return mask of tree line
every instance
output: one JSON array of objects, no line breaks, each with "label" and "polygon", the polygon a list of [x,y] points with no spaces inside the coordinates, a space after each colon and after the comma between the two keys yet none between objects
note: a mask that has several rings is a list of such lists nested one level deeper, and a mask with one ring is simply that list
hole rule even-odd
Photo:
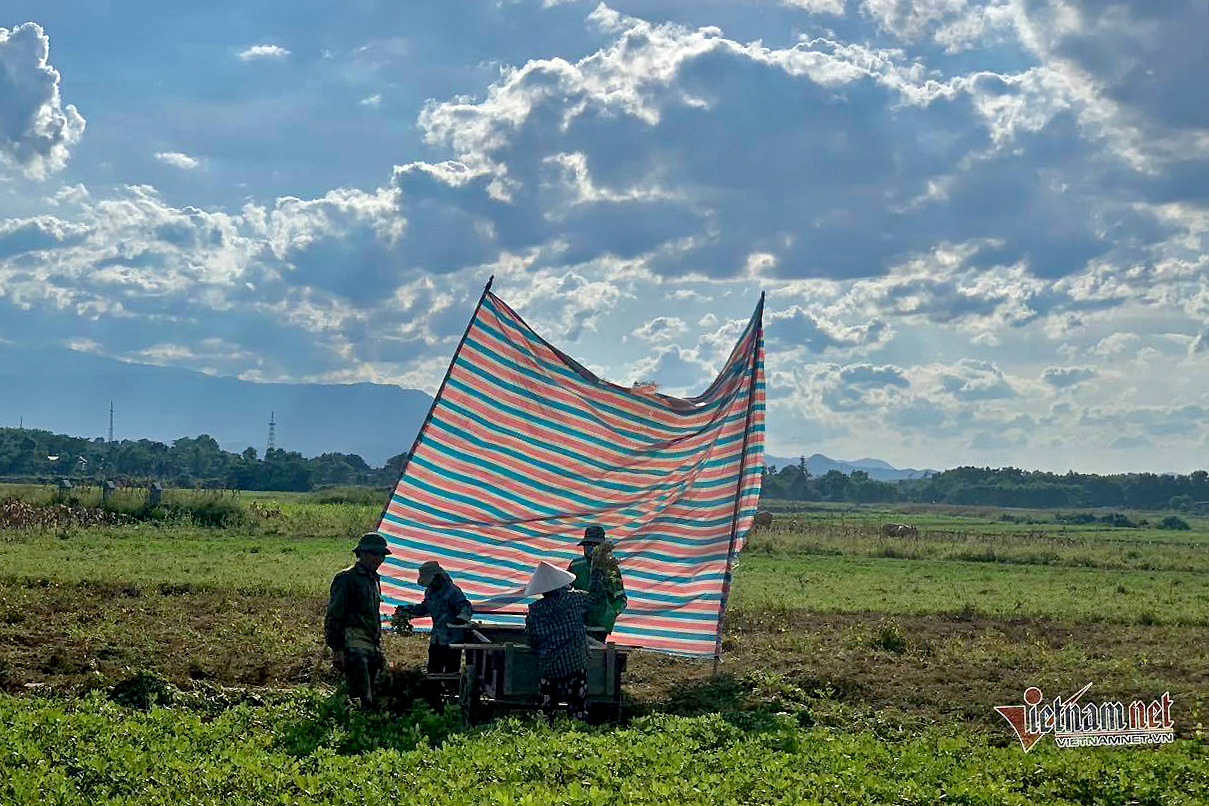
[{"label": "tree line", "polygon": [[1199,470],[1186,475],[1145,473],[1102,475],[1071,472],[1063,474],[1007,468],[959,467],[918,479],[889,482],[875,480],[864,471],[857,470],[848,475],[834,469],[820,476],[811,476],[803,457],[798,464],[781,467],[765,466],[761,497],[801,501],[934,503],[1029,508],[1056,508],[1061,507],[1195,510],[1209,508],[1209,472]]},{"label": "tree line", "polygon": [[177,438],[170,445],[148,439],[113,441],[66,436],[35,429],[0,428],[0,477],[25,481],[48,481],[60,478],[95,481],[119,479],[139,483],[157,481],[176,487],[221,487],[232,489],[280,491],[306,491],[320,487],[350,485],[389,486],[396,481],[404,454],[395,455],[381,468],[372,467],[358,454],[326,453],[309,459],[298,452],[274,449],[261,456],[252,446],[239,453],[224,451],[210,435]]},{"label": "tree line", "polygon": [[[308,458],[297,452],[275,449],[262,456],[252,446],[239,453],[224,451],[211,436],[183,437],[168,444],[146,439],[110,442],[62,435],[35,429],[0,428],[0,478],[28,481],[48,481],[60,478],[91,480],[122,479],[138,482],[156,480],[176,487],[223,487],[231,489],[282,491],[306,491],[321,487],[352,485],[386,487],[395,483],[405,452],[392,457],[381,467],[372,467],[356,454],[328,453]],[[860,469],[848,474],[835,470],[816,476],[809,473],[804,457],[796,464],[764,467],[762,497],[766,499],[866,503],[910,502],[1033,508],[1071,507],[1191,510],[1209,506],[1209,473],[1199,470],[1187,475],[1142,473],[1107,475],[1029,471],[1012,468],[959,467],[923,478],[893,482],[879,481]]]}]

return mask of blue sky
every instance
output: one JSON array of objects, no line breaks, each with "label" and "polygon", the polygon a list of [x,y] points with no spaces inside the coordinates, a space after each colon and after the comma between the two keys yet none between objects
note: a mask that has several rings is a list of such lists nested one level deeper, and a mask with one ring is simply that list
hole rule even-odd
[{"label": "blue sky", "polygon": [[75,350],[262,381],[378,381],[434,390],[485,279],[541,332],[613,381],[657,380],[670,393],[702,390],[765,290],[770,453],[880,457],[902,466],[980,464],[1101,471],[1195,469],[1209,446],[1209,296],[1204,255],[1209,187],[1208,13],[1202,3],[1062,0],[786,0],[779,2],[348,2],[335,14],[330,3],[128,3],[9,0],[0,16],[0,341]]}]

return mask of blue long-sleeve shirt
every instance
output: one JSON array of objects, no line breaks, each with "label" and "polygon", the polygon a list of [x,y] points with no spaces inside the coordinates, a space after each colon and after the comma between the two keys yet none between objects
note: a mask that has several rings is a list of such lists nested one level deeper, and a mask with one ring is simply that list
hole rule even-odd
[{"label": "blue long-sleeve shirt", "polygon": [[430,643],[439,644],[460,643],[464,636],[464,630],[460,628],[449,628],[448,623],[455,620],[469,621],[473,612],[472,606],[459,588],[446,576],[437,576],[427,588],[422,603],[401,606],[409,615],[417,617],[430,616],[433,621],[433,627],[430,637]]}]

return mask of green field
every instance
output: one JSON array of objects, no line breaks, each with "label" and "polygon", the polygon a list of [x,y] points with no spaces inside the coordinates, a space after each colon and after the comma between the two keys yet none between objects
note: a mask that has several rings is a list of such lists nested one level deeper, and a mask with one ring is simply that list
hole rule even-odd
[{"label": "green field", "polygon": [[[707,663],[646,653],[631,656],[625,727],[546,727],[524,715],[463,732],[438,703],[400,687],[392,717],[353,715],[341,706],[319,636],[327,586],[358,534],[373,525],[380,508],[377,491],[226,497],[227,528],[204,527],[189,512],[214,513],[215,493],[167,491],[172,516],[108,526],[0,529],[0,688],[0,717],[14,729],[0,733],[0,803],[206,803],[481,802],[485,803],[750,802],[959,803],[1196,803],[1209,781],[1209,756],[1203,737],[1209,695],[1209,522],[1191,518],[1188,532],[1154,528],[1164,513],[1121,513],[1134,527],[1071,522],[1070,513],[947,508],[932,510],[777,506],[774,526],[755,534],[739,560],[718,678]],[[1026,757],[992,706],[1017,702],[1029,684],[1056,693],[1076,691],[1089,681],[1095,698],[1149,698],[1172,692],[1178,741],[1159,750],[1058,750],[1046,741]],[[131,679],[161,681],[157,706],[147,712],[113,703],[115,684]],[[402,681],[426,653],[423,638],[388,637],[387,653]],[[883,538],[878,527],[889,520],[918,526],[916,538]],[[9,487],[0,493],[49,504],[53,490]],[[144,504],[132,490],[120,508],[133,512]]]}]

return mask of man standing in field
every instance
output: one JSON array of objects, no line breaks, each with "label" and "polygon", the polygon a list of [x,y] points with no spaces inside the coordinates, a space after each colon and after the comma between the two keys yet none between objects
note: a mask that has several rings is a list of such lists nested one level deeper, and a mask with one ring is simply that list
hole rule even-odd
[{"label": "man standing in field", "polygon": [[329,602],[325,623],[325,639],[332,651],[334,664],[345,676],[349,696],[365,709],[375,708],[375,689],[382,666],[380,605],[381,601],[380,577],[376,571],[390,552],[383,537],[374,531],[363,535],[353,551],[357,558],[354,564],[336,574],[331,585]]},{"label": "man standing in field", "polygon": [[603,633],[605,637],[611,631],[617,618],[627,605],[628,601],[619,567],[612,553],[612,544],[606,540],[604,529],[598,525],[590,525],[585,531],[584,538],[579,545],[583,547],[583,556],[572,561],[568,569],[574,576],[573,589],[592,593],[592,605],[586,616],[586,624],[590,632]]}]

